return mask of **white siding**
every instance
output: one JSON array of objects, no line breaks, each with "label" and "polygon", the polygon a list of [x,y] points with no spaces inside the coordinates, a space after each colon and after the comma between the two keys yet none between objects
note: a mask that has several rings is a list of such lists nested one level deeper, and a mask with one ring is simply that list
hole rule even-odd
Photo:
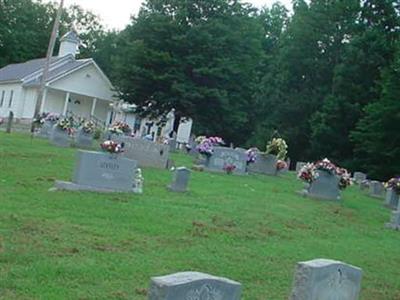
[{"label": "white siding", "polygon": [[[20,105],[23,100],[22,95],[23,97],[22,89],[20,84],[0,84],[0,106],[1,104],[1,99],[3,91],[5,92],[4,95],[4,99],[3,104],[0,108],[0,117],[6,117],[8,116],[10,111],[13,111],[16,118],[20,117],[18,114],[20,110],[19,109]],[[9,108],[11,92],[13,94],[12,99],[11,108],[10,106]]]},{"label": "white siding", "polygon": [[108,83],[100,74],[96,67],[91,64],[64,77],[50,84],[50,87],[56,89],[64,91],[68,91],[72,93],[83,95],[93,98],[112,101],[113,95],[112,87]]}]

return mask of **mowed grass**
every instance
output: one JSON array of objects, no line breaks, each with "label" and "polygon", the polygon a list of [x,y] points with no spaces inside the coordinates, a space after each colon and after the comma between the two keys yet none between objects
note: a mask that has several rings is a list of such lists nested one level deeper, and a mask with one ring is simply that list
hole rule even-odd
[{"label": "mowed grass", "polygon": [[[243,284],[243,299],[251,300],[266,299],[286,299],[290,293],[295,262],[319,258],[337,259],[361,267],[364,271],[361,299],[400,299],[400,232],[384,229],[384,223],[389,221],[390,211],[382,206],[382,200],[370,198],[354,187],[343,192],[343,203],[323,202],[301,197],[295,193],[303,187],[292,172],[280,177],[254,176],[234,176],[197,172],[192,173],[189,194],[174,194],[165,189],[173,174],[166,170],[144,169],[145,187],[143,195],[125,194],[101,194],[85,192],[49,192],[55,179],[70,180],[74,165],[75,149],[62,149],[51,146],[47,141],[38,139],[31,140],[28,135],[0,133],[0,299],[147,299],[146,292],[150,277],[188,270],[200,271],[237,280]],[[193,158],[180,154],[173,156],[178,165],[190,166]]]}]

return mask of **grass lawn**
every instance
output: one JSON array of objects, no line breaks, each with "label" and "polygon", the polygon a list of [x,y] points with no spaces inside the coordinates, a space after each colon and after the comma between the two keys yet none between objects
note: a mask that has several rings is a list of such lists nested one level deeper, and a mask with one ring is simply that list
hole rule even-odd
[{"label": "grass lawn", "polygon": [[[192,173],[189,194],[177,194],[167,191],[166,187],[172,176],[168,170],[144,169],[145,185],[144,195],[120,194],[100,194],[85,192],[49,192],[55,179],[70,180],[73,170],[75,149],[62,149],[51,146],[44,140],[36,139],[32,141],[27,135],[0,133],[0,299],[147,299],[146,292],[151,276],[191,270],[227,277],[243,283],[243,300],[286,299],[290,293],[295,262],[319,258],[337,259],[360,267],[364,270],[361,299],[400,299],[400,232],[384,229],[384,223],[389,221],[390,211],[382,206],[382,201],[364,196],[355,186],[345,191],[342,203],[323,202],[300,197],[296,193],[302,186],[293,173],[278,177],[256,176],[236,176],[196,172]],[[174,158],[178,165],[191,166],[191,157],[177,154]]]}]

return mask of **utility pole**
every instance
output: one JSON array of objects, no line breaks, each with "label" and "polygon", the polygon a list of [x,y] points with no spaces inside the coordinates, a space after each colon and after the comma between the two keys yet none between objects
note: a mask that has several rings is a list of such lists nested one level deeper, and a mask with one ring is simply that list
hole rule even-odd
[{"label": "utility pole", "polygon": [[[48,76],[50,64],[53,53],[56,40],[58,33],[59,25],[63,9],[64,0],[60,0],[60,4],[57,13],[54,23],[47,51],[47,53],[42,76],[39,87],[37,97],[34,113],[34,119],[39,117],[41,107],[43,100],[43,98],[46,82]],[[35,127],[35,124],[36,123],[32,122],[31,128],[31,132],[33,135]]]}]

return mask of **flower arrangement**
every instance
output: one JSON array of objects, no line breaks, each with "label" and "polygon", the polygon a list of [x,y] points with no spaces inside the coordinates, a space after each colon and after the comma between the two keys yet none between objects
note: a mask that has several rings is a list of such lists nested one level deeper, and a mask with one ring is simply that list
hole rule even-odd
[{"label": "flower arrangement", "polygon": [[197,149],[199,153],[207,156],[211,156],[212,155],[214,150],[214,146],[221,145],[225,144],[224,143],[223,139],[219,137],[210,137],[202,139],[202,142],[198,145],[196,149]]},{"label": "flower arrangement", "polygon": [[94,122],[90,121],[84,121],[82,125],[82,131],[87,134],[91,134],[94,133],[95,129],[95,125]]},{"label": "flower arrangement", "polygon": [[254,148],[251,148],[246,151],[247,159],[247,165],[252,164],[250,163],[255,163],[257,159],[257,155],[258,149],[253,147]]},{"label": "flower arrangement", "polygon": [[298,174],[298,178],[308,183],[312,183],[317,177],[317,173],[315,171],[315,167],[313,163],[307,163],[301,168]]},{"label": "flower arrangement", "polygon": [[131,133],[131,129],[129,125],[126,123],[118,121],[118,122],[115,123],[108,129],[110,133],[115,134],[119,134],[117,135],[124,134],[129,134]]},{"label": "flower arrangement", "polygon": [[74,127],[74,123],[72,118],[61,118],[63,119],[59,119],[57,123],[57,127],[63,131],[67,132],[70,136],[71,135],[73,134],[75,130]]},{"label": "flower arrangement", "polygon": [[318,170],[326,171],[332,175],[339,177],[339,183],[338,185],[340,189],[344,189],[352,184],[351,175],[346,169],[338,167],[331,162],[326,158],[325,159],[318,161],[314,163],[308,163],[301,168],[298,174],[298,178],[308,183],[312,183],[314,181],[318,178]]},{"label": "flower arrangement", "polygon": [[124,143],[118,143],[111,140],[107,140],[100,144],[101,148],[103,151],[115,154],[121,153],[125,150],[123,150],[124,146]]},{"label": "flower arrangement", "polygon": [[201,144],[206,138],[206,136],[199,136],[197,137],[196,137],[195,141],[196,143]]},{"label": "flower arrangement", "polygon": [[279,171],[286,169],[288,167],[287,163],[283,160],[278,160],[276,164],[276,168],[278,172]]},{"label": "flower arrangement", "polygon": [[277,155],[278,160],[283,160],[286,158],[288,146],[285,140],[281,138],[274,138],[267,144],[266,153],[267,154]]},{"label": "flower arrangement", "polygon": [[392,178],[384,184],[385,188],[390,189],[392,189],[396,194],[400,195],[400,177],[394,177],[396,178]]},{"label": "flower arrangement", "polygon": [[232,164],[226,164],[225,166],[224,164],[223,170],[228,174],[232,174],[236,168],[236,166]]},{"label": "flower arrangement", "polygon": [[42,126],[45,122],[46,121],[55,123],[56,122],[60,119],[60,115],[56,113],[49,113],[43,112],[36,118],[35,118],[33,122],[37,125],[40,126]]}]

